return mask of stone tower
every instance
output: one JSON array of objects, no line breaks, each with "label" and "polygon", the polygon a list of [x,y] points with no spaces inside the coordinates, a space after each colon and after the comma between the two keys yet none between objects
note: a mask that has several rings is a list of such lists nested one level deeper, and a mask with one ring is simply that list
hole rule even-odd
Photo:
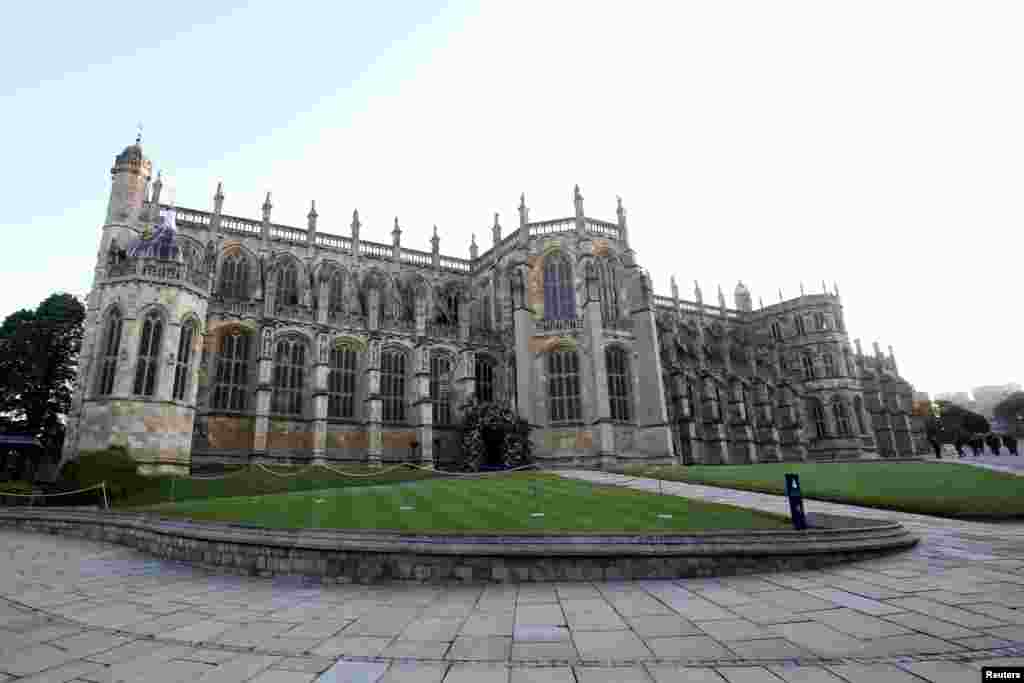
[{"label": "stone tower", "polygon": [[87,298],[85,330],[79,369],[62,462],[77,457],[80,453],[121,445],[137,459],[142,473],[171,472],[188,473],[198,369],[209,293],[203,248],[197,240],[181,237],[176,230],[174,209],[159,205],[160,178],[153,185],[152,197],[147,197],[152,163],[143,156],[139,139],[116,157],[106,221],[102,231],[93,287]]}]

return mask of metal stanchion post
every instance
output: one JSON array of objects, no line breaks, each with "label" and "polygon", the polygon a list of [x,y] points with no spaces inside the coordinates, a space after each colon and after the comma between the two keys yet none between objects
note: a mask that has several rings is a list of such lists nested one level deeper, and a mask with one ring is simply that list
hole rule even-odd
[{"label": "metal stanchion post", "polygon": [[104,507],[105,510],[109,510],[109,503],[108,499],[105,485],[105,481],[101,483],[102,493],[103,493]]}]

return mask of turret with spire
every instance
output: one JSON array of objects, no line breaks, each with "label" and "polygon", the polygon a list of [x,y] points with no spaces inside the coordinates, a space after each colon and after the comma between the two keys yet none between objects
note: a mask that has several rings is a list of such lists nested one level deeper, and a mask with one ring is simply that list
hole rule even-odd
[{"label": "turret with spire", "polygon": [[479,256],[479,251],[478,246],[475,240],[475,233],[471,234],[470,255],[470,259],[475,262]]},{"label": "turret with spire", "polygon": [[395,264],[400,263],[401,247],[401,235],[402,231],[399,225],[398,217],[396,216],[394,220],[394,226],[392,232],[392,259]]},{"label": "turret with spire", "polygon": [[577,183],[574,187],[575,224],[577,235],[583,236],[585,231],[585,227],[583,203],[583,198]]},{"label": "turret with spire", "polygon": [[307,244],[312,247],[316,245],[317,220],[318,216],[315,206],[315,200],[311,200],[311,210],[307,215],[308,226],[307,239]]},{"label": "turret with spire", "polygon": [[496,246],[500,243],[502,230],[501,226],[499,222],[499,214],[495,211],[494,218],[494,223],[492,229],[492,234],[493,246],[497,247]]},{"label": "turret with spire", "polygon": [[617,216],[619,231],[619,236],[620,240],[626,248],[627,252],[631,250],[629,245],[627,224],[626,219],[626,212],[623,205],[621,196],[617,196]]},{"label": "turret with spire", "polygon": [[214,211],[211,220],[211,230],[216,234],[220,234],[220,228],[224,197],[222,185],[222,181],[218,181],[217,188],[214,197]]},{"label": "turret with spire", "polygon": [[528,215],[529,211],[525,203],[525,193],[521,193],[520,204],[518,208],[519,213],[520,223],[518,238],[518,242],[521,247],[524,247],[528,244],[529,240]]},{"label": "turret with spire", "polygon": [[262,212],[263,220],[261,228],[262,239],[266,242],[270,240],[270,227],[272,203],[271,202],[271,193],[268,190],[265,201],[262,207]]},{"label": "turret with spire", "polygon": [[350,227],[352,244],[352,253],[354,258],[358,260],[360,253],[360,228],[361,226],[358,211],[359,210],[354,208],[352,222]]},{"label": "turret with spire", "polygon": [[432,264],[435,271],[440,269],[440,261],[439,238],[436,223],[433,227],[433,234],[431,238],[432,252]]},{"label": "turret with spire", "polygon": [[140,131],[134,144],[128,146],[117,156],[111,169],[112,185],[106,220],[107,225],[116,224],[126,226],[134,226],[143,211],[147,183],[151,180],[152,163],[143,156]]}]

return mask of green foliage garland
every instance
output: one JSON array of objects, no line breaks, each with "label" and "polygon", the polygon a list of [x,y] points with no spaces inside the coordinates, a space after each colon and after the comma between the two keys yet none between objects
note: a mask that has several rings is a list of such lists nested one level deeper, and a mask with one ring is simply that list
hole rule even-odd
[{"label": "green foliage garland", "polygon": [[530,429],[528,422],[515,414],[511,409],[495,403],[476,402],[467,409],[461,429],[462,455],[462,468],[468,471],[480,471],[481,467],[487,463],[488,445],[497,448],[503,465],[507,467],[518,467],[532,463],[532,444],[529,437]]}]

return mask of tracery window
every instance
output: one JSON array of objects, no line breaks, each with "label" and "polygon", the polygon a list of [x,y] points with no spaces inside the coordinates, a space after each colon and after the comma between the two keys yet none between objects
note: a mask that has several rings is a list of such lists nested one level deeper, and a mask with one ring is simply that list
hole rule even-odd
[{"label": "tracery window", "polygon": [[599,279],[601,302],[602,321],[605,325],[618,321],[620,314],[617,281],[616,275],[613,265],[607,258],[599,259],[597,266]]},{"label": "tracery window", "polygon": [[606,348],[605,352],[606,368],[611,419],[618,421],[629,421],[631,418],[628,361],[626,351],[620,347],[615,346]]},{"label": "tracery window", "polygon": [[817,312],[814,314],[815,326],[817,330],[826,330],[826,321],[824,313],[820,312]]},{"label": "tracery window", "polygon": [[246,259],[241,253],[225,256],[221,268],[220,294],[224,297],[243,299],[248,298],[248,271]]},{"label": "tracery window", "polygon": [[297,305],[299,300],[298,297],[298,272],[295,263],[287,263],[282,265],[278,271],[277,286],[277,300],[280,305]]},{"label": "tracery window", "polygon": [[771,333],[771,338],[777,341],[782,341],[782,336],[781,327],[778,322],[772,322],[770,327]]},{"label": "tracery window", "polygon": [[802,315],[795,315],[794,320],[797,334],[802,335],[806,335],[805,323]]},{"label": "tracery window", "polygon": [[155,394],[157,376],[159,369],[159,355],[161,347],[163,324],[162,318],[156,310],[151,310],[146,316],[142,328],[134,384],[133,393],[142,396],[151,396]]},{"label": "tracery window", "polygon": [[692,420],[697,420],[696,405],[694,395],[693,383],[689,380],[686,380],[686,402],[688,414]]},{"label": "tracery window", "polygon": [[345,273],[339,269],[333,273],[329,282],[328,291],[328,310],[333,313],[340,312],[346,310],[345,301]]},{"label": "tracery window", "polygon": [[842,315],[837,313],[835,320],[836,324],[836,328],[838,332],[844,332],[843,325]]},{"label": "tracery window", "polygon": [[382,401],[382,420],[386,423],[400,423],[406,420],[405,407],[406,357],[402,351],[395,349],[386,349],[381,354],[381,369],[380,378]]},{"label": "tracery window", "polygon": [[99,371],[97,377],[96,394],[100,396],[110,395],[113,390],[116,374],[119,348],[122,331],[123,320],[119,310],[115,308],[109,314],[101,349],[101,356],[99,360]]},{"label": "tracery window", "polygon": [[715,398],[719,413],[719,420],[722,422],[728,422],[728,415],[726,403],[721,393],[720,388],[716,381],[714,385]]},{"label": "tracery window", "polygon": [[825,412],[820,400],[811,397],[808,401],[808,405],[814,425],[816,438],[826,438],[827,434],[827,428],[825,418]]},{"label": "tracery window", "polygon": [[493,330],[492,301],[489,294],[484,294],[481,299],[481,304],[479,325],[482,330]]},{"label": "tracery window", "polygon": [[573,285],[571,269],[568,259],[563,255],[556,252],[546,256],[544,262],[544,319],[549,320],[571,320],[576,318],[575,303],[575,289]]},{"label": "tracery window", "polygon": [[305,376],[305,342],[299,339],[283,339],[277,343],[274,360],[272,400],[271,411],[278,414],[301,415],[303,406],[303,392]]},{"label": "tracery window", "polygon": [[551,423],[567,423],[576,422],[581,419],[580,387],[579,366],[578,357],[576,351],[554,351],[547,354],[548,393],[549,403],[549,418]]},{"label": "tracery window", "polygon": [[487,356],[478,355],[476,359],[475,370],[475,375],[476,395],[479,401],[484,402],[493,402],[495,399],[494,383],[496,363],[493,359]]},{"label": "tracery window", "polygon": [[826,377],[832,378],[837,376],[836,368],[833,356],[831,353],[825,353],[823,356],[824,369]]},{"label": "tracery window", "polygon": [[860,434],[867,434],[867,430],[865,424],[863,410],[863,402],[860,395],[854,397],[853,409],[856,416]]},{"label": "tracery window", "polygon": [[191,374],[192,347],[195,334],[195,322],[189,319],[181,328],[178,349],[176,357],[172,399],[181,401],[185,400],[188,387],[188,381]]},{"label": "tracery window", "polygon": [[802,360],[805,379],[810,380],[815,379],[814,365],[812,356],[809,354],[804,354]]},{"label": "tracery window", "polygon": [[351,349],[332,349],[330,352],[328,378],[328,418],[353,418],[355,413],[356,374],[357,360],[356,352]]},{"label": "tracery window", "polygon": [[250,335],[244,332],[222,335],[217,361],[217,367],[212,404],[214,409],[221,410],[244,411],[247,405],[249,379]]},{"label": "tracery window", "polygon": [[451,396],[450,392],[451,358],[447,353],[433,352],[430,359],[430,369],[429,388],[432,411],[433,424],[443,426],[452,424]]},{"label": "tracery window", "polygon": [[833,403],[832,407],[838,434],[840,436],[849,436],[851,432],[849,419],[845,403],[838,396],[833,399]]}]

